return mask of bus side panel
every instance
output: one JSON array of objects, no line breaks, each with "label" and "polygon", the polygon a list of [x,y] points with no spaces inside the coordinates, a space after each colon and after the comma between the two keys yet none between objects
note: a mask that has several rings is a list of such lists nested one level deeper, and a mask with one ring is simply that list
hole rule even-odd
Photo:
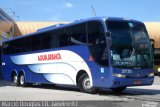
[{"label": "bus side panel", "polygon": [[[12,70],[13,66],[13,65],[10,60],[9,56],[5,55],[2,55],[2,75],[3,79],[10,81],[12,80],[11,75],[13,68]],[[16,70],[15,72],[17,73]]]},{"label": "bus side panel", "polygon": [[9,56],[5,56],[5,54],[2,58],[2,73],[3,79],[10,81],[12,81],[12,73],[15,72],[17,76],[18,75],[19,77],[20,72],[23,72],[25,76],[26,82],[31,83],[38,83],[36,82],[41,83],[50,83],[44,78],[43,74],[41,74],[35,73],[30,70],[27,65],[17,65],[12,62]]},{"label": "bus side panel", "polygon": [[113,84],[111,82],[112,78],[111,69],[108,67],[103,67],[98,65],[94,62],[90,62],[89,66],[90,64],[91,75],[92,73],[93,85],[95,87],[108,88]]},{"label": "bus side panel", "polygon": [[[68,48],[68,50],[70,50],[76,53],[81,57],[82,57],[85,62],[87,65],[89,69],[90,74],[91,72],[92,82],[94,87],[103,87],[101,88],[105,87],[103,88],[111,87],[112,83],[111,82],[112,78],[111,74],[112,76],[111,72],[112,70],[108,67],[103,67],[94,62],[94,60],[90,60],[91,54],[90,54],[88,46],[75,46],[71,48]],[[80,68],[83,69],[83,66]]]},{"label": "bus side panel", "polygon": [[[87,45],[83,45],[79,46],[70,46],[63,48],[59,48],[52,50],[46,50],[46,52],[53,52],[53,53],[57,51],[57,52],[67,52],[69,51],[74,54],[70,55],[69,55],[66,53],[65,58],[67,59],[63,60],[63,57],[64,53],[63,53],[61,57],[62,57],[62,61],[66,61],[64,60],[70,61],[67,63],[73,64],[77,71],[76,71],[78,74],[78,71],[83,70],[85,70],[91,78],[91,80],[93,84],[94,87],[109,87],[111,83],[110,81],[111,79],[110,74],[111,76],[111,71],[109,67],[102,67],[97,64],[93,61],[90,61],[90,54],[89,49]],[[6,65],[2,67],[5,69],[2,71],[7,71],[4,74],[5,79],[10,80],[11,80],[11,71],[13,71],[15,69],[18,73],[21,71],[23,71],[25,73],[26,77],[26,82],[36,83],[35,82],[49,83],[45,78],[43,74],[45,73],[37,73],[30,70],[32,69],[28,67],[33,64],[26,64],[20,65],[16,64],[11,61],[9,56],[4,56],[3,60],[6,62]],[[76,74],[72,75],[73,78],[74,76],[73,81],[77,81],[76,80]],[[80,59],[84,59],[83,60],[79,60],[74,57],[78,56]],[[21,62],[24,63],[23,58],[20,58]],[[40,54],[42,52],[44,55],[44,51],[39,51]],[[52,74],[48,74],[51,76],[52,78]],[[30,54],[35,54],[33,53],[27,53]],[[18,56],[17,54],[16,56]],[[67,72],[69,72],[68,70]],[[73,82],[75,83],[77,82]]]},{"label": "bus side panel", "polygon": [[25,73],[27,73],[26,76],[26,81],[30,83],[43,83],[50,84],[50,82],[45,79],[43,74],[35,73],[28,69],[28,72]]}]

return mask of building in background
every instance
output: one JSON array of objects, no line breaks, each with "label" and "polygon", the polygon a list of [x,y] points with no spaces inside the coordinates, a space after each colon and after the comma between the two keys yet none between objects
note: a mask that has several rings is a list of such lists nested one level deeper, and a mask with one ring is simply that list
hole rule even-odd
[{"label": "building in background", "polygon": [[19,36],[31,33],[35,32],[39,29],[50,26],[58,24],[65,24],[68,22],[16,22],[15,27],[14,37],[15,36]]},{"label": "building in background", "polygon": [[0,8],[0,44],[2,47],[2,41],[9,38],[13,37],[15,26],[15,21],[8,15]]},{"label": "building in background", "polygon": [[145,24],[149,34],[150,38],[154,40],[154,70],[156,73],[157,75],[158,71],[158,68],[160,68],[160,22],[146,22]]}]

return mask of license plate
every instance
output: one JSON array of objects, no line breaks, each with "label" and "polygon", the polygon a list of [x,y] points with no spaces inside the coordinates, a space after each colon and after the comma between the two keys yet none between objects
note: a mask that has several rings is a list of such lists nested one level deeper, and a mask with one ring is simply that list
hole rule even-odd
[{"label": "license plate", "polygon": [[134,80],[134,85],[140,85],[141,83],[141,81],[140,80],[136,80],[135,82]]}]

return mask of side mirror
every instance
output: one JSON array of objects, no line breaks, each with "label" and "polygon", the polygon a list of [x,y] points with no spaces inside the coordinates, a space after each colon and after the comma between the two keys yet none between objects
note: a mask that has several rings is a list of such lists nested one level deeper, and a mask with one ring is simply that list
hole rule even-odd
[{"label": "side mirror", "polygon": [[109,49],[111,47],[112,43],[111,32],[106,32],[106,36],[108,43]]}]

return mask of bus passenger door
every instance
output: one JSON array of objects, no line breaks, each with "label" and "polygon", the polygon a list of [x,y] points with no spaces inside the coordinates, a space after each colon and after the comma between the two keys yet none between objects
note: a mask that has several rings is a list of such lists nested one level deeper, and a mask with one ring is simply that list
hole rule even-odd
[{"label": "bus passenger door", "polygon": [[99,37],[98,39],[97,37],[95,44],[91,45],[90,46],[90,51],[93,59],[98,65],[103,66],[107,66],[108,64],[108,54],[107,47],[106,38],[104,37]]}]

